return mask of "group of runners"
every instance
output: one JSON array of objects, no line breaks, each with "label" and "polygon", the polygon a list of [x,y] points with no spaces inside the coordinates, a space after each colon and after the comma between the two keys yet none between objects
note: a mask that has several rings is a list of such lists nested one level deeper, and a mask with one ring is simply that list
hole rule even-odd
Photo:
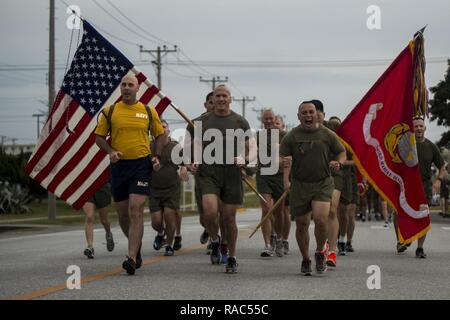
[{"label": "group of runners", "polygon": [[[324,105],[318,100],[303,101],[298,107],[299,125],[287,133],[282,117],[276,115],[272,109],[263,110],[261,118],[264,129],[253,135],[247,119],[231,110],[232,96],[228,86],[220,85],[206,96],[203,113],[194,120],[195,127],[201,128],[202,138],[197,139],[193,125],[186,126],[190,138],[185,140],[183,152],[191,151],[182,163],[175,163],[172,154],[177,142],[171,140],[168,123],[160,119],[154,108],[150,108],[135,100],[140,85],[134,76],[125,76],[121,83],[122,101],[106,108],[100,113],[96,130],[96,144],[109,155],[111,163],[110,183],[100,188],[83,208],[86,213],[86,233],[87,247],[83,253],[89,258],[94,258],[93,237],[93,218],[95,206],[99,211],[101,224],[105,227],[107,249],[112,252],[114,244],[106,208],[111,203],[110,188],[117,209],[120,227],[128,240],[128,256],[121,266],[132,276],[142,265],[141,247],[144,229],[143,218],[145,202],[149,199],[152,226],[156,233],[153,246],[156,251],[164,247],[166,256],[171,256],[182,247],[180,204],[181,181],[187,181],[189,171],[195,176],[195,191],[200,223],[204,228],[199,241],[208,246],[211,264],[224,264],[226,273],[238,272],[237,251],[238,228],[236,221],[236,210],[243,204],[244,196],[243,178],[247,179],[247,175],[256,175],[256,188],[261,197],[262,219],[261,229],[263,241],[260,254],[263,258],[280,257],[290,253],[289,236],[291,221],[295,223],[295,237],[302,257],[301,274],[312,275],[309,228],[310,222],[314,221],[315,246],[314,250],[315,270],[319,274],[337,266],[337,257],[353,251],[352,241],[355,228],[355,216],[365,222],[374,206],[375,190],[367,192],[367,181],[357,178],[357,170],[351,154],[341,144],[335,133],[342,121],[334,116],[325,121]],[[424,136],[426,129],[424,119],[416,118],[414,125],[420,169],[425,192],[430,203],[433,193],[438,193],[446,174],[445,165],[437,147]],[[379,207],[387,227],[392,216],[396,227],[395,213],[381,200]],[[416,257],[425,259],[424,236],[418,240]],[[200,161],[194,156],[200,151],[201,156],[212,150],[213,161]],[[222,136],[221,140],[207,138],[210,129]],[[438,178],[432,182],[431,165],[438,167]],[[261,158],[260,147],[268,151],[269,162]],[[403,252],[408,247],[398,241],[397,252]],[[240,131],[248,133],[241,139],[230,133]],[[273,174],[267,174],[265,168],[276,166]],[[111,136],[111,145],[105,139]],[[277,200],[280,205],[272,209]]]}]

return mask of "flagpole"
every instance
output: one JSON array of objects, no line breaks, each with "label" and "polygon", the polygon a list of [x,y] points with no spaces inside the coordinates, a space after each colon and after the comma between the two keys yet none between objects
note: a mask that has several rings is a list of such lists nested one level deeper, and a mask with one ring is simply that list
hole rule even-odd
[{"label": "flagpole", "polygon": [[[171,101],[170,105],[186,122],[194,128],[195,128],[195,126],[191,119],[182,111],[172,102]],[[155,86],[147,79],[143,82],[149,87]],[[161,97],[161,99],[165,97],[161,92],[158,92],[157,94],[160,99]]]},{"label": "flagpole", "polygon": [[[48,114],[50,115],[52,106],[55,99],[55,0],[50,0],[50,17],[49,40],[49,60],[48,83],[48,100],[49,110]],[[53,221],[56,217],[56,199],[55,195],[48,191],[48,219]]]},{"label": "flagpole", "polygon": [[246,176],[246,172],[245,174],[244,169],[242,169],[242,179],[249,187],[263,202],[267,204],[267,200],[263,197],[251,183]]},{"label": "flagpole", "polygon": [[275,210],[279,207],[286,197],[288,195],[289,191],[286,190],[276,202],[269,211],[261,220],[260,222],[255,229],[250,235],[249,238],[251,238],[257,231],[266,220],[273,214]]},{"label": "flagpole", "polygon": [[424,32],[427,26],[427,23],[424,27],[416,32],[413,38],[413,40],[416,40],[416,38],[422,35],[423,37],[423,32]]}]

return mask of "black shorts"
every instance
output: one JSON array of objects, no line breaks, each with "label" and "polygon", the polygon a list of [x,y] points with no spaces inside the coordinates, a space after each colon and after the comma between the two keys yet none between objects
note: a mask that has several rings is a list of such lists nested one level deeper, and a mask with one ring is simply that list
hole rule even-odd
[{"label": "black shorts", "polygon": [[120,202],[129,199],[129,194],[150,195],[150,184],[152,169],[151,158],[149,157],[142,158],[133,160],[119,160],[117,163],[111,164],[110,180],[113,197],[115,202]]}]

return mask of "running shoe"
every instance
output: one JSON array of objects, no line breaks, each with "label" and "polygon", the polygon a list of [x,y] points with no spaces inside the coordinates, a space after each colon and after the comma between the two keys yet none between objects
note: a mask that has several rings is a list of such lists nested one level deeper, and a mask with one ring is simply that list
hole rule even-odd
[{"label": "running shoe", "polygon": [[211,243],[211,239],[209,239],[209,242],[206,249],[207,249],[206,252],[207,255],[210,255],[211,253],[212,248]]},{"label": "running shoe", "polygon": [[275,252],[278,258],[279,257],[283,257],[283,243],[281,239],[277,239],[279,240],[276,240],[276,243]]},{"label": "running shoe", "polygon": [[211,242],[211,250],[210,259],[212,264],[220,264],[221,259],[220,246],[220,236],[218,236],[218,240],[215,242]]},{"label": "running shoe", "polygon": [[174,254],[174,249],[170,246],[167,245],[165,248],[165,252],[164,256],[173,256]]},{"label": "running shoe", "polygon": [[276,241],[277,239],[276,234],[272,234],[271,237],[271,244],[272,248],[275,248],[276,246]]},{"label": "running shoe", "polygon": [[327,266],[334,267],[336,267],[337,263],[336,260],[337,259],[336,254],[334,251],[330,251],[327,256],[326,262]]},{"label": "running shoe", "polygon": [[325,273],[327,269],[326,258],[325,254],[322,252],[317,252],[315,253],[316,271],[319,274]]},{"label": "running shoe", "polygon": [[84,251],[84,255],[87,256],[88,259],[94,259],[94,248],[92,247],[87,247]]},{"label": "running shoe", "polygon": [[156,235],[156,236],[153,243],[153,248],[157,251],[159,251],[162,247],[164,245],[165,241],[164,236],[166,235]]},{"label": "running shoe", "polygon": [[106,242],[107,250],[110,252],[114,250],[115,245],[113,237],[113,235],[110,231],[110,233],[106,233],[105,238],[106,236]]},{"label": "running shoe", "polygon": [[235,257],[229,257],[227,263],[225,267],[225,272],[228,273],[237,273],[237,269],[238,265]]},{"label": "running shoe", "polygon": [[124,261],[122,265],[123,269],[130,275],[134,275],[135,274],[136,266],[136,262],[132,259],[129,257],[126,258],[128,259]]},{"label": "running shoe", "polygon": [[423,259],[425,259],[427,256],[424,251],[423,248],[417,248],[415,254],[416,258]]},{"label": "running shoe", "polygon": [[346,242],[345,247],[345,251],[348,252],[354,252],[354,250],[352,246],[351,242]]},{"label": "running shoe", "polygon": [[289,254],[289,242],[287,240],[283,240],[283,242],[284,254],[287,255]]},{"label": "running shoe", "polygon": [[303,260],[301,264],[301,274],[305,276],[311,276],[312,274],[311,260],[309,259],[307,260]]},{"label": "running shoe", "polygon": [[206,229],[204,229],[204,230],[200,237],[200,243],[202,244],[206,244],[208,242],[209,236],[209,235]]},{"label": "running shoe", "polygon": [[406,245],[399,242],[397,242],[396,248],[398,253],[402,253],[407,250],[407,246]]},{"label": "running shoe", "polygon": [[271,246],[265,246],[265,247],[261,253],[261,257],[273,257],[273,251]]},{"label": "running shoe", "polygon": [[338,255],[341,256],[345,256],[346,254],[346,246],[344,242],[338,242]]},{"label": "running shoe", "polygon": [[176,236],[174,237],[174,241],[173,250],[177,251],[177,250],[181,249],[182,245],[182,236],[180,235],[181,236]]}]

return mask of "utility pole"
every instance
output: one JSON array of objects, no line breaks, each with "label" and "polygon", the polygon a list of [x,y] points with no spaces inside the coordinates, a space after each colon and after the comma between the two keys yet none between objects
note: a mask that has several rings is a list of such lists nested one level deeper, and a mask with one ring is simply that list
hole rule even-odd
[{"label": "utility pole", "polygon": [[242,116],[245,118],[246,103],[248,102],[252,102],[256,100],[256,97],[253,97],[251,98],[247,96],[241,99],[237,99],[233,97],[233,101],[240,102],[242,102]]},{"label": "utility pole", "polygon": [[257,118],[260,122],[260,128],[263,129],[262,119],[262,115],[264,111],[264,109],[262,108],[252,108],[252,111],[257,113]]},{"label": "utility pole", "polygon": [[[49,25],[50,23],[49,34],[49,61],[48,84],[48,98],[49,115],[51,112],[52,105],[55,99],[55,0],[50,0]],[[48,192],[48,219],[52,220],[56,219],[56,198],[54,194]]]},{"label": "utility pole", "polygon": [[38,114],[33,114],[32,116],[37,118],[37,139],[39,139],[40,131],[40,119],[41,117],[45,117],[47,115],[45,114],[42,113]]},{"label": "utility pole", "polygon": [[155,60],[151,61],[153,65],[154,65],[156,69],[157,81],[157,85],[160,90],[162,89],[162,58],[166,56],[168,53],[177,52],[177,47],[175,44],[174,49],[168,49],[167,46],[163,45],[163,47],[158,46],[156,50],[144,50],[142,44],[140,47],[140,53],[149,53]]},{"label": "utility pole", "polygon": [[3,148],[4,144],[7,140],[7,136],[1,135],[0,136],[0,141],[1,139],[0,146],[0,151],[3,151]]},{"label": "utility pole", "polygon": [[228,77],[225,77],[225,79],[221,79],[220,76],[215,76],[211,79],[203,79],[200,75],[200,82],[211,83],[212,83],[212,91],[214,91],[216,87],[216,83],[224,83],[228,82]]}]

